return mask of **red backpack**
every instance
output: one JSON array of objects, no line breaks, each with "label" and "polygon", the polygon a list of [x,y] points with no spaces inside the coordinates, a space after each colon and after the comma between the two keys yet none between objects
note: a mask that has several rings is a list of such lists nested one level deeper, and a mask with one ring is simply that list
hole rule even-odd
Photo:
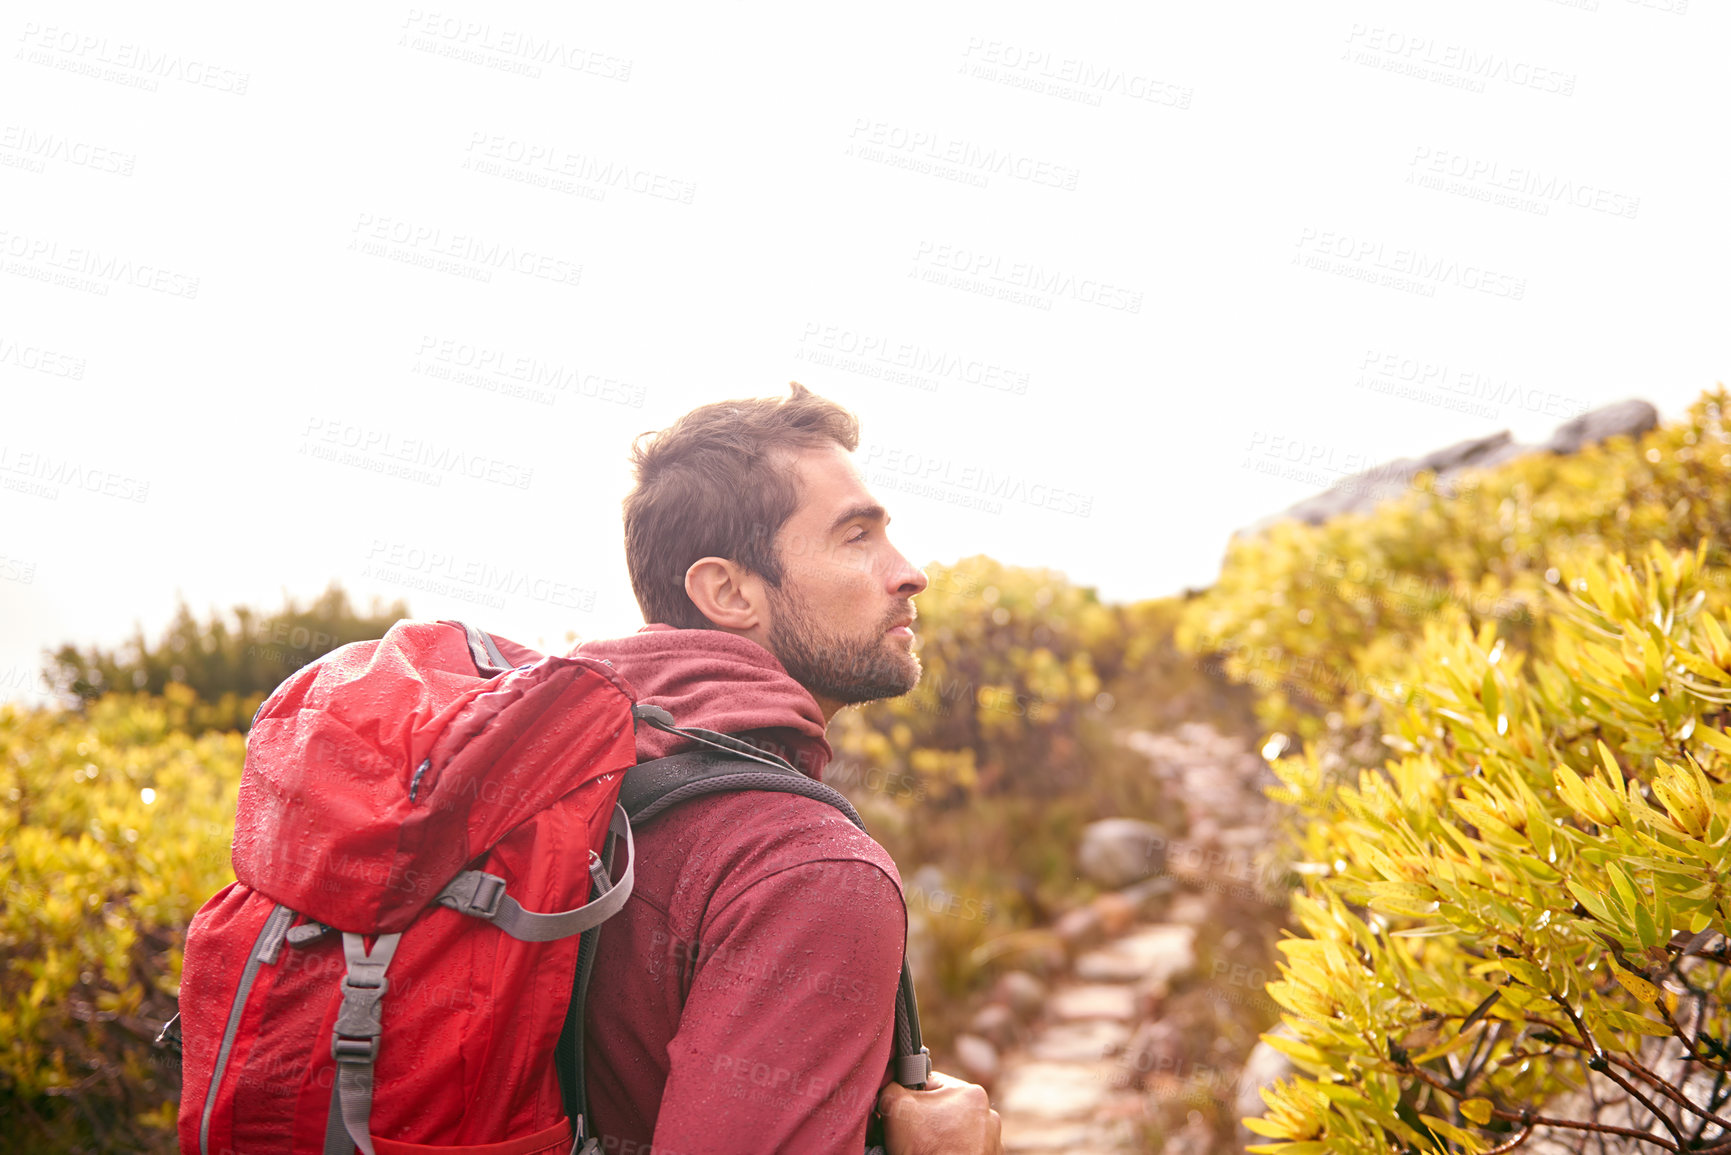
[{"label": "red backpack", "polygon": [[[532,1155],[599,1150],[585,1123],[581,1041],[582,997],[600,923],[623,906],[633,885],[631,827],[618,800],[629,770],[628,807],[641,822],[688,798],[725,789],[781,789],[822,798],[860,823],[846,799],[771,756],[721,734],[676,728],[664,710],[634,704],[634,692],[606,663],[582,657],[545,657],[458,622],[402,622],[377,641],[345,646],[294,674],[263,704],[251,728],[237,809],[233,859],[237,880],[206,903],[189,926],[180,991],[182,1064],[181,1151],[209,1155],[279,1152],[381,1155]],[[929,1070],[906,966],[895,1016],[896,1078],[919,1087]],[[659,760],[634,771],[637,722],[688,735],[713,752]],[[627,862],[616,883],[608,873],[621,837]]]}]

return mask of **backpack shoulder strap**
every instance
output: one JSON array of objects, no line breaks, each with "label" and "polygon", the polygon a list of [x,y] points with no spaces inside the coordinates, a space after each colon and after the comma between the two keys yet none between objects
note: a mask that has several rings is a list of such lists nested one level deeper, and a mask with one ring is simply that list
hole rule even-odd
[{"label": "backpack shoulder strap", "polygon": [[[664,709],[639,703],[633,710],[635,718],[656,728],[698,741],[705,749],[641,763],[626,773],[619,800],[633,823],[642,824],[677,804],[702,795],[741,790],[764,790],[796,794],[824,802],[839,811],[864,833],[865,825],[853,805],[835,789],[805,775],[784,760],[730,736],[704,729],[677,727]],[[932,1070],[929,1052],[923,1045],[911,967],[905,957],[895,1005],[893,1074],[898,1083],[911,1088],[923,1088]]]},{"label": "backpack shoulder strap", "polygon": [[833,788],[815,780],[770,755],[748,759],[730,751],[698,750],[641,763],[626,773],[618,800],[635,826],[641,826],[680,803],[700,796],[744,790],[762,790],[796,794],[822,802],[841,812],[857,828],[864,832],[864,823],[851,803]]},{"label": "backpack shoulder strap", "polygon": [[[695,740],[705,748],[641,763],[626,772],[617,801],[634,827],[643,825],[680,803],[702,796],[744,790],[766,790],[810,797],[834,807],[862,832],[866,829],[856,809],[840,792],[805,775],[784,760],[730,736],[700,728],[677,727],[667,710],[641,703],[632,709],[636,721]],[[571,1002],[556,1056],[564,1101],[573,1118],[585,1117],[587,1105],[582,1037],[587,988],[601,926],[586,931]],[[892,1068],[897,1083],[915,1089],[925,1087],[932,1069],[929,1051],[923,1044],[912,970],[905,957],[895,1002]],[[606,857],[612,862],[611,837]]]}]

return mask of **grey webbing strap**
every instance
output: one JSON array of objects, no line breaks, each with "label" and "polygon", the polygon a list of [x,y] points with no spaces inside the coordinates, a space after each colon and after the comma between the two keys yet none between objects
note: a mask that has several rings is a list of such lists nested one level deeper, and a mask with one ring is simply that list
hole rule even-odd
[{"label": "grey webbing strap", "polygon": [[[437,895],[436,902],[466,915],[488,921],[513,938],[528,942],[545,942],[576,935],[602,923],[623,907],[634,887],[635,850],[631,828],[624,809],[616,805],[610,824],[611,834],[624,837],[627,861],[623,874],[588,903],[568,911],[549,913],[527,911],[505,891],[505,881],[498,876],[474,870],[461,872]],[[591,852],[591,873],[598,885],[606,879],[605,871],[594,875],[599,858]]]},{"label": "grey webbing strap", "polygon": [[[865,827],[855,808],[836,790],[810,778],[781,760],[752,748],[749,758],[738,757],[730,747],[704,738],[713,732],[674,728],[645,713],[659,708],[639,706],[633,712],[657,728],[690,736],[721,751],[694,751],[642,763],[628,771],[619,795],[633,822],[642,825],[678,803],[700,796],[739,790],[765,790],[795,794],[823,801],[840,811],[863,832]],[[900,1085],[916,1089],[926,1086],[932,1069],[929,1051],[923,1044],[912,972],[905,955],[895,1001],[892,1058],[893,1076]],[[714,734],[731,744],[745,745],[737,740]],[[748,761],[767,765],[744,765]]]},{"label": "grey webbing strap", "polygon": [[504,657],[491,636],[471,624],[460,622],[452,622],[464,630],[468,640],[471,654],[479,672],[483,674],[494,674],[513,669],[512,664]]},{"label": "grey webbing strap", "polygon": [[351,1155],[354,1151],[354,1144],[347,1131],[342,1119],[340,1097],[334,1084],[330,1099],[324,1145],[322,1151],[322,1155]]},{"label": "grey webbing strap", "polygon": [[896,997],[893,1048],[894,1079],[903,1086],[915,1089],[923,1088],[929,1080],[932,1068],[929,1050],[923,1044],[913,977],[910,965],[904,955],[904,963]]},{"label": "grey webbing strap", "polygon": [[278,903],[263,924],[241,975],[212,1071],[200,1125],[199,1140],[199,1155],[208,1155],[210,1126],[217,1097],[243,1014],[248,995],[261,966],[275,963],[282,940],[296,914],[288,907]]},{"label": "grey webbing strap", "polygon": [[345,931],[342,940],[348,970],[341,984],[343,997],[333,1029],[332,1052],[338,1068],[333,1090],[333,1109],[327,1124],[325,1151],[329,1155],[346,1150],[336,1132],[339,1124],[347,1139],[365,1155],[374,1155],[370,1131],[370,1118],[373,1096],[374,1070],[382,1031],[381,1002],[390,985],[386,973],[401,934],[379,935],[370,954],[366,949],[363,936]]}]

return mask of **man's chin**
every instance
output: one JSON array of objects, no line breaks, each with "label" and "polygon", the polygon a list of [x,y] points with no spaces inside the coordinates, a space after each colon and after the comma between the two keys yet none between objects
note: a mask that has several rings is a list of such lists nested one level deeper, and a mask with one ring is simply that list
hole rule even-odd
[{"label": "man's chin", "polygon": [[903,660],[883,670],[882,675],[868,681],[856,680],[854,684],[847,687],[845,692],[833,696],[852,705],[858,705],[901,697],[912,691],[924,672],[917,656],[904,653],[898,656]]}]

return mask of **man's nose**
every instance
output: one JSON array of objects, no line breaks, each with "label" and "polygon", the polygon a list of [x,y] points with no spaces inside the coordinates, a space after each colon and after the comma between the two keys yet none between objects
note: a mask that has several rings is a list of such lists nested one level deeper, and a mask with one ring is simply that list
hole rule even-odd
[{"label": "man's nose", "polygon": [[899,597],[913,597],[926,589],[929,584],[929,579],[923,571],[909,563],[898,551],[894,557],[890,575],[893,592]]}]

